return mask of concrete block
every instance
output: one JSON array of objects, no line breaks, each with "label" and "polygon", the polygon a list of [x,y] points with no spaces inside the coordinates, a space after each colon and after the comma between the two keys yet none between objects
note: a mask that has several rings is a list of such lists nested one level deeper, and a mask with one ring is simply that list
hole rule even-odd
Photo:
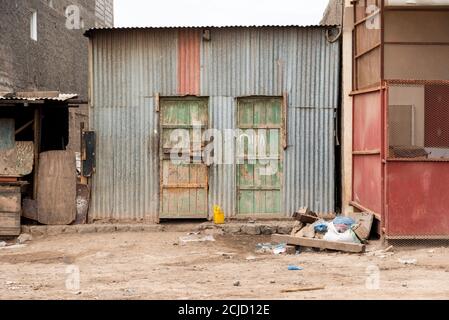
[{"label": "concrete block", "polygon": [[78,230],[78,233],[83,234],[97,233],[96,232],[97,230],[95,225],[79,225],[77,226],[76,226]]},{"label": "concrete block", "polygon": [[47,234],[47,226],[31,226],[30,229],[30,233],[34,236],[43,236]]},{"label": "concrete block", "polygon": [[282,224],[278,226],[277,231],[278,234],[283,234],[290,235],[293,229],[293,223],[289,224]]},{"label": "concrete block", "polygon": [[271,225],[262,225],[260,228],[262,236],[263,235],[271,235],[277,233],[277,226]]},{"label": "concrete block", "polygon": [[98,233],[113,233],[117,231],[115,225],[105,224],[98,224],[100,225],[96,225],[97,234]]},{"label": "concrete block", "polygon": [[63,232],[63,228],[66,226],[47,226],[47,236],[52,236],[61,235]]},{"label": "concrete block", "polygon": [[251,235],[260,235],[261,233],[261,226],[256,224],[246,224],[244,225],[243,225],[241,230],[242,234]]},{"label": "concrete block", "polygon": [[151,233],[152,232],[159,232],[163,231],[163,226],[159,225],[149,225],[147,224],[142,226],[142,231],[145,232]]},{"label": "concrete block", "polygon": [[222,230],[223,230],[225,234],[238,234],[241,232],[242,228],[242,226],[238,224],[226,224],[222,226]]},{"label": "concrete block", "polygon": [[131,230],[131,226],[129,225],[118,225],[116,226],[117,232],[130,232]]}]

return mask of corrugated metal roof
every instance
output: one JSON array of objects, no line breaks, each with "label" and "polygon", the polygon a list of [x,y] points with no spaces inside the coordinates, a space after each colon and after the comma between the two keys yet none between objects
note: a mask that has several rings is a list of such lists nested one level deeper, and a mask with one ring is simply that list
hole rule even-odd
[{"label": "corrugated metal roof", "polygon": [[31,101],[61,101],[61,102],[76,98],[79,96],[76,94],[63,94],[61,93],[57,95],[59,96],[39,96],[41,95],[33,96],[23,96],[12,93],[10,94],[5,94],[1,96],[0,95],[0,100],[4,100]]},{"label": "corrugated metal roof", "polygon": [[166,29],[196,29],[200,28],[202,29],[206,28],[213,29],[239,28],[331,28],[338,27],[338,25],[328,24],[321,24],[319,25],[234,25],[214,26],[210,26],[206,25],[202,26],[201,25],[191,26],[155,26],[141,27],[137,26],[131,27],[98,27],[87,29],[84,34],[85,36],[89,37],[93,32],[103,30],[111,31],[136,30],[143,30]]}]

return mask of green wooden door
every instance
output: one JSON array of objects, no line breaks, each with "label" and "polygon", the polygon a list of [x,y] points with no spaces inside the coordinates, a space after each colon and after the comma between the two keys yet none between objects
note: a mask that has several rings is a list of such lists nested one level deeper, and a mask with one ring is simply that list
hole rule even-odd
[{"label": "green wooden door", "polygon": [[[208,167],[203,163],[201,155],[204,145],[201,141],[201,136],[208,126],[208,105],[206,99],[190,98],[172,98],[161,100],[160,118],[161,134],[160,166],[161,174],[161,201],[160,218],[166,219],[208,218]],[[175,147],[187,157],[177,158],[173,161],[172,151]],[[188,138],[189,144],[181,145],[181,137]]]},{"label": "green wooden door", "polygon": [[[282,128],[282,98],[245,98],[238,101],[238,126],[241,131],[237,139],[237,211],[240,216],[250,215],[255,216],[276,216],[281,214],[282,174],[283,169],[281,140]],[[262,144],[265,148],[259,148]]]}]

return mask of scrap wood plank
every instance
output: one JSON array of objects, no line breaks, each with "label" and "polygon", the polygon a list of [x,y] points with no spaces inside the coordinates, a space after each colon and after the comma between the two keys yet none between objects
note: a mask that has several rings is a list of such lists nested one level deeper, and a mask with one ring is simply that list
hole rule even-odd
[{"label": "scrap wood plank", "polygon": [[23,141],[16,141],[13,149],[0,150],[0,174],[3,176],[9,176],[18,177],[27,175],[31,173],[33,169],[34,159],[33,160],[34,152],[34,146],[33,142]]},{"label": "scrap wood plank", "polygon": [[287,289],[281,290],[281,293],[289,293],[302,292],[313,291],[320,290],[324,290],[325,288],[325,286],[317,286],[315,287],[305,287],[297,288]]},{"label": "scrap wood plank", "polygon": [[76,217],[76,169],[75,156],[73,152],[67,151],[48,151],[40,154],[39,163],[37,199],[37,205],[38,221],[43,224],[50,225],[67,225],[72,223]]},{"label": "scrap wood plank", "polygon": [[366,246],[362,244],[349,243],[328,241],[324,240],[307,238],[295,237],[283,235],[272,235],[272,241],[280,243],[286,243],[290,245],[296,245],[305,247],[309,247],[323,249],[335,250],[339,251],[357,253],[361,253],[365,251]]},{"label": "scrap wood plank", "polygon": [[305,207],[298,210],[298,211],[294,213],[293,217],[297,220],[303,223],[308,224],[312,224],[319,220],[318,216],[314,213],[310,211],[307,207]]}]

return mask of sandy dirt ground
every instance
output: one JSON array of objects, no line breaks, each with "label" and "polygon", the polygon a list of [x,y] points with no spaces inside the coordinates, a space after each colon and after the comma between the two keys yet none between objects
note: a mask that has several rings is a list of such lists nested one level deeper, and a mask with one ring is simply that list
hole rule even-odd
[{"label": "sandy dirt ground", "polygon": [[[367,254],[352,254],[306,251],[291,256],[255,253],[255,247],[258,242],[270,242],[270,237],[229,236],[214,235],[216,241],[179,245],[178,240],[186,232],[162,232],[154,233],[75,234],[49,237],[28,242],[25,247],[10,249],[0,249],[0,299],[445,299],[449,298],[449,249],[439,246],[409,249],[395,248],[394,254],[387,256],[371,256]],[[322,290],[306,292],[282,293],[284,289],[324,286]],[[303,271],[287,271],[289,264],[303,267]],[[408,265],[401,263],[399,259],[416,259],[416,264]],[[368,251],[376,250],[380,243],[369,245]],[[77,288],[78,270],[80,282]]]}]

